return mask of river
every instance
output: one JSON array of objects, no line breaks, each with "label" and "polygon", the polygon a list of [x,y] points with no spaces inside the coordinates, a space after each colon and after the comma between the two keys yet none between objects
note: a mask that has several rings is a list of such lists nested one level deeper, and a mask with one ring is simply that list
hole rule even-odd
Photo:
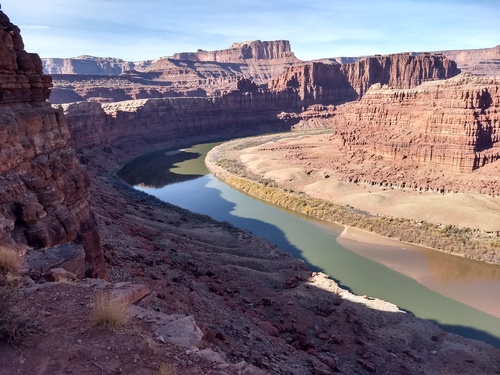
[{"label": "river", "polygon": [[139,190],[155,196],[162,200],[201,214],[206,214],[220,221],[226,221],[238,227],[252,232],[308,263],[312,269],[328,274],[342,286],[359,295],[366,295],[389,301],[419,317],[431,320],[447,330],[471,338],[479,339],[500,347],[500,266],[473,261],[427,249],[384,239],[349,228],[353,233],[346,238],[338,238],[345,229],[340,226],[320,221],[261,201],[239,192],[211,175],[204,165],[205,154],[217,143],[207,143],[174,150],[163,150],[139,157],[124,166],[118,175]]}]

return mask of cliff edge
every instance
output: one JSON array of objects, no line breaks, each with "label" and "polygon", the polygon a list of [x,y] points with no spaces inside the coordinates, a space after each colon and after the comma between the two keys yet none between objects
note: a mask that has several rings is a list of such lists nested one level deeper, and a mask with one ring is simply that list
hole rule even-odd
[{"label": "cliff edge", "polygon": [[52,78],[42,73],[42,64],[38,55],[25,51],[19,28],[13,24],[4,13],[0,11],[0,246],[15,248],[22,255],[40,249],[48,250],[56,246],[71,243],[77,246],[82,245],[85,253],[85,264],[81,263],[75,270],[80,276],[107,276],[96,222],[89,203],[89,177],[78,163],[74,150],[67,145],[69,134],[67,124],[62,111],[53,109],[48,101]]}]

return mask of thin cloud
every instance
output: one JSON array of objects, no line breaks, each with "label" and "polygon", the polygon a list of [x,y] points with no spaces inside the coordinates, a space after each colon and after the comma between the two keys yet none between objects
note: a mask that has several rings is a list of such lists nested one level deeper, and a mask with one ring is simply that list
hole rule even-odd
[{"label": "thin cloud", "polygon": [[[172,55],[176,52],[194,51],[199,48],[209,50],[228,48],[231,43],[256,39],[265,40],[287,39],[291,42],[292,48],[300,59],[309,59],[340,56],[355,56],[380,53],[492,47],[500,43],[500,30],[497,26],[500,15],[500,2],[496,0],[484,0],[477,2],[462,0],[360,0],[355,2],[311,0],[307,2],[300,0],[211,0],[168,1],[162,0],[143,0],[140,5],[123,0],[72,0],[69,7],[66,0],[3,0],[3,10],[14,23],[21,25],[26,48],[45,57],[66,57],[80,55],[112,56],[135,61]],[[470,15],[481,15],[480,21],[472,23]]]}]

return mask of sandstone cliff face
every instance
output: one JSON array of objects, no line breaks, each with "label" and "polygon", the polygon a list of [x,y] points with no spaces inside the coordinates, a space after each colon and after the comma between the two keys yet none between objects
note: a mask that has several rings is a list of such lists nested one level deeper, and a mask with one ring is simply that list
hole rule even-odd
[{"label": "sandstone cliff face", "polygon": [[207,61],[223,63],[233,63],[240,62],[251,59],[256,60],[267,60],[287,58],[296,59],[294,54],[291,49],[290,43],[286,40],[268,41],[263,41],[258,40],[254,41],[233,43],[229,49],[214,51],[209,51],[199,50],[196,52],[175,53],[172,57],[177,60],[202,61]]},{"label": "sandstone cliff face", "polygon": [[250,79],[260,86],[265,84],[273,77],[282,73],[289,67],[300,63],[291,50],[289,41],[252,41],[254,42],[235,43],[228,49],[217,51],[201,51],[190,53],[180,53],[173,56],[140,63],[128,63],[121,60],[107,58],[103,59],[90,57],[73,59],[44,59],[45,70],[54,74],[54,87],[50,100],[54,104],[68,103],[83,100],[106,102],[152,98],[221,96],[237,88],[237,81],[242,78]]},{"label": "sandstone cliff face", "polygon": [[45,73],[53,75],[54,74],[73,74],[96,75],[119,75],[133,69],[143,69],[151,63],[151,61],[145,61],[136,63],[132,62],[128,62],[121,59],[113,58],[105,58],[90,56],[79,56],[74,58],[42,58],[43,69]]},{"label": "sandstone cliff face", "polygon": [[441,53],[448,58],[455,61],[462,71],[471,73],[476,75],[487,76],[500,75],[500,44],[495,47],[482,49],[460,50],[441,51]]},{"label": "sandstone cliff face", "polygon": [[35,249],[52,247],[73,241],[84,246],[86,254],[87,276],[105,276],[106,272],[95,220],[89,204],[88,188],[89,179],[77,162],[74,151],[67,146],[68,132],[67,124],[62,112],[54,110],[47,101],[51,85],[50,77],[43,75],[41,61],[37,55],[25,52],[23,42],[17,27],[11,23],[4,13],[0,11],[0,245],[12,247],[24,251],[29,248]]},{"label": "sandstone cliff face", "polygon": [[289,88],[297,90],[301,99],[307,104],[319,103],[324,104],[333,104],[356,100],[363,96],[369,87],[375,83],[386,84],[394,88],[411,88],[429,80],[443,79],[455,76],[459,73],[455,63],[443,56],[438,56],[427,54],[423,54],[416,56],[409,54],[394,54],[396,55],[379,56],[366,58],[351,64],[326,64],[317,62],[289,68],[285,73],[269,81],[269,89],[274,91]]},{"label": "sandstone cliff face", "polygon": [[124,146],[134,148],[137,144],[148,145],[149,149],[160,147],[163,141],[170,142],[174,139],[199,137],[207,139],[224,138],[275,131],[283,131],[290,128],[277,117],[283,109],[297,109],[297,96],[291,92],[275,93],[267,91],[251,92],[235,91],[221,97],[203,98],[198,97],[150,99],[126,101],[111,103],[83,102],[61,105],[67,118],[71,134],[70,143],[77,148],[91,147],[97,145],[112,145],[116,147]]},{"label": "sandstone cliff face", "polygon": [[461,75],[445,81],[427,82],[413,89],[402,90],[379,87],[374,87],[367,92],[359,102],[351,103],[338,107],[333,116],[327,122],[334,126],[335,137],[341,140],[343,145],[349,149],[363,149],[388,159],[399,160],[408,159],[418,163],[436,165],[458,172],[468,172],[500,159],[500,82],[494,79],[474,77],[470,75]]},{"label": "sandstone cliff face", "polygon": [[[138,141],[154,144],[161,140],[181,136],[204,134],[210,136],[228,137],[232,135],[257,134],[261,131],[275,131],[288,128],[298,121],[297,117],[281,116],[281,112],[299,111],[303,107],[312,103],[320,103],[332,101],[354,100],[360,97],[368,85],[377,82],[390,83],[398,87],[412,86],[424,80],[437,78],[455,73],[454,64],[443,57],[397,55],[362,61],[350,66],[336,64],[330,65],[315,63],[291,68],[277,80],[273,81],[272,90],[262,90],[249,79],[235,80],[235,90],[216,97],[167,98],[127,101],[98,105],[86,103],[64,105],[73,138],[79,141],[74,143],[74,147],[86,147],[98,144],[132,144]],[[185,62],[176,64],[178,70],[183,66],[189,71]]]}]

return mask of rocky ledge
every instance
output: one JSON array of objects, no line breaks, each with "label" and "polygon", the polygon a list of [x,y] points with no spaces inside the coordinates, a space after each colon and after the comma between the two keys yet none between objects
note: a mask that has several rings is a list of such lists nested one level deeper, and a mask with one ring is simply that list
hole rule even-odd
[{"label": "rocky ledge", "polygon": [[0,139],[0,246],[13,247],[22,255],[27,252],[49,248],[68,243],[82,244],[85,250],[85,264],[81,264],[82,274],[89,276],[106,276],[106,270],[95,219],[90,204],[88,176],[78,163],[74,150],[68,146],[69,131],[62,111],[53,109],[47,101],[51,85],[51,77],[42,74],[41,58],[24,50],[24,45],[17,26],[13,25],[5,14],[0,11],[0,116],[1,120]]}]

